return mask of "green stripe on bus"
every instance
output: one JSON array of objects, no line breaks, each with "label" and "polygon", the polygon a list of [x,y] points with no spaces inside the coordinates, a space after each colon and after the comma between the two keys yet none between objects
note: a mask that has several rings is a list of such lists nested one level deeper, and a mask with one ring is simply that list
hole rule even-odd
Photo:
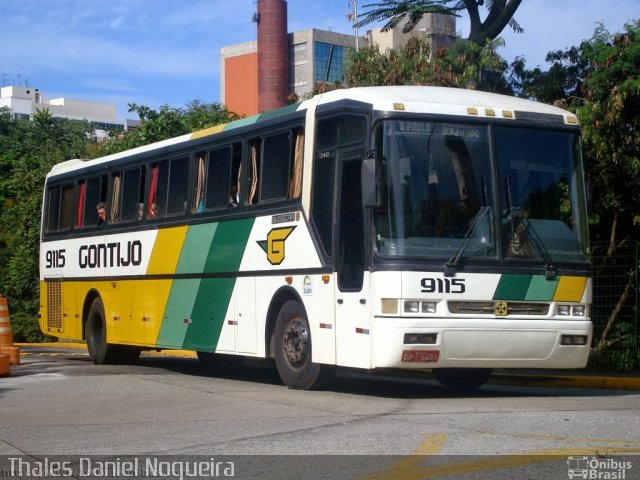
[{"label": "green stripe on bus", "polygon": [[[192,314],[201,279],[190,279],[188,280],[175,280],[172,285],[157,342],[158,346],[163,347],[183,348],[189,322],[192,318]],[[201,273],[203,271],[218,223],[191,226],[188,229],[176,270],[177,274]]]},{"label": "green stripe on bus", "polygon": [[235,278],[207,278],[201,280],[192,313],[193,321],[188,327],[184,341],[183,348],[213,352],[217,345],[224,322],[235,283]]},{"label": "green stripe on bus", "polygon": [[[227,278],[205,278],[200,283],[195,300],[191,317],[193,321],[188,327],[184,342],[184,347],[198,350],[211,351],[215,350],[225,319],[235,284],[235,276]],[[213,237],[203,271],[207,273],[229,272],[234,273],[238,271],[255,218],[243,219],[219,223]]]},{"label": "green stripe on bus", "polygon": [[528,275],[515,275],[503,274],[501,277],[493,297],[493,300],[524,300],[525,298],[531,282],[532,276]]},{"label": "green stripe on bus", "polygon": [[252,116],[243,118],[229,123],[225,125],[224,130],[225,131],[231,130],[237,128],[254,124],[258,119],[259,115],[254,115]]},{"label": "green stripe on bus", "polygon": [[208,224],[196,225],[189,227],[177,268],[176,273],[200,273],[204,271],[205,266],[213,239],[219,223]]},{"label": "green stripe on bus", "polygon": [[262,121],[267,120],[288,114],[297,111],[299,104],[295,103],[287,106],[272,110],[269,110],[260,114],[258,121]]},{"label": "green stripe on bus", "polygon": [[525,297],[525,300],[532,301],[551,301],[556,290],[559,280],[559,276],[552,280],[548,280],[545,276],[537,275],[532,278],[530,285]]},{"label": "green stripe on bus", "polygon": [[219,224],[212,241],[204,267],[203,272],[207,273],[230,272],[236,272],[239,268],[247,241],[255,220],[254,218],[247,218],[238,220],[226,221]]},{"label": "green stripe on bus", "polygon": [[184,348],[184,342],[191,317],[194,303],[196,299],[196,295],[199,290],[201,279],[182,279],[173,281],[168,301],[165,310],[162,325],[156,343],[158,347],[169,348]]}]

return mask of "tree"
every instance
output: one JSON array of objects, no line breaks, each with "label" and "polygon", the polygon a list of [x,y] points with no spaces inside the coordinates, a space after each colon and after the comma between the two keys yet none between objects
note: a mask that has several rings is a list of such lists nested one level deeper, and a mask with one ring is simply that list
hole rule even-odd
[{"label": "tree", "polygon": [[37,314],[39,303],[38,284],[39,274],[38,270],[40,219],[44,178],[54,164],[72,158],[86,158],[88,141],[94,131],[87,122],[53,118],[47,110],[34,113],[34,121],[13,120],[5,113],[0,113],[0,248],[3,254],[0,258],[0,290],[10,301],[14,340],[19,341],[41,339],[37,324]]},{"label": "tree", "polygon": [[129,112],[134,112],[139,116],[141,123],[140,127],[124,133],[120,132],[111,132],[112,139],[101,145],[96,154],[100,156],[118,152],[159,141],[235,120],[240,118],[237,114],[230,112],[222,105],[218,103],[206,104],[196,100],[186,104],[186,108],[175,108],[164,104],[158,111],[143,105],[129,104]]},{"label": "tree", "polygon": [[546,59],[553,64],[547,72],[536,69],[529,71],[524,68],[524,62],[519,59],[512,65],[512,78],[519,94],[553,103],[576,112],[581,122],[583,141],[583,155],[591,192],[590,231],[592,240],[606,244],[602,252],[594,252],[594,290],[599,291],[601,280],[606,281],[607,297],[614,301],[604,309],[594,309],[594,321],[597,338],[596,350],[601,352],[617,344],[631,342],[634,337],[633,325],[620,320],[623,311],[628,308],[636,283],[636,264],[631,268],[626,277],[619,285],[612,286],[612,278],[602,278],[602,272],[616,263],[615,254],[627,244],[640,239],[640,197],[636,194],[640,188],[640,75],[640,21],[625,25],[623,32],[612,35],[601,25],[597,27],[592,38],[566,50],[550,52]]},{"label": "tree", "polygon": [[358,16],[362,19],[355,23],[358,27],[385,20],[383,31],[394,28],[404,21],[403,32],[407,33],[415,28],[425,14],[434,13],[450,15],[459,15],[459,12],[466,10],[470,20],[470,32],[467,39],[480,45],[484,45],[486,40],[495,40],[507,25],[520,34],[523,30],[513,17],[522,0],[486,0],[486,5],[488,13],[484,20],[481,19],[479,7],[485,5],[485,0],[384,0],[382,2],[364,5],[365,9],[370,9]]},{"label": "tree", "polygon": [[348,86],[389,85],[430,85],[477,89],[505,93],[512,93],[503,75],[508,64],[496,53],[496,47],[500,45],[500,41],[488,42],[483,46],[467,41],[455,42],[450,49],[439,49],[432,54],[426,40],[412,36],[404,46],[381,53],[376,45],[363,48],[353,54],[346,76]]}]

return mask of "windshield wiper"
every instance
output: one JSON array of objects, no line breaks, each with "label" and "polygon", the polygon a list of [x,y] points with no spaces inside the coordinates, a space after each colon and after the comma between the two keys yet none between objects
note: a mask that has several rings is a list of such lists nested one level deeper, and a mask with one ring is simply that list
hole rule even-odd
[{"label": "windshield wiper", "polygon": [[473,234],[474,234],[477,229],[490,210],[490,206],[482,206],[473,219],[463,238],[462,242],[458,248],[449,259],[443,267],[442,271],[444,272],[445,277],[454,277],[457,271],[457,266],[461,257],[469,243]]}]

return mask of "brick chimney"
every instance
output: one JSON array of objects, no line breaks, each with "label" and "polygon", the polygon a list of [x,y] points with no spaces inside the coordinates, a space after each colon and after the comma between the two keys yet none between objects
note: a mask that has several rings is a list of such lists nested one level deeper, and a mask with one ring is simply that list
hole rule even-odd
[{"label": "brick chimney", "polygon": [[288,89],[288,44],[287,21],[287,4],[285,0],[258,0],[257,5],[258,19],[257,49],[258,53],[258,108],[260,112],[277,108],[287,105]]}]

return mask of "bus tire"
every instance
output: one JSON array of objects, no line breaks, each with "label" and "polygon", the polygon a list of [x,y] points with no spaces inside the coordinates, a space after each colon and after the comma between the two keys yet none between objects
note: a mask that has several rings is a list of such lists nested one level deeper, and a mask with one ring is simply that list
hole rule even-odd
[{"label": "bus tire", "polygon": [[312,343],[309,325],[304,307],[297,301],[289,300],[282,305],[277,318],[275,330],[275,339],[274,343],[276,367],[281,378],[285,385],[292,389],[300,389],[305,390],[322,387],[329,383],[333,375],[333,367],[312,362]]},{"label": "bus tire", "polygon": [[118,363],[120,359],[120,350],[118,345],[108,344],[106,341],[107,336],[106,327],[106,316],[105,318],[103,303],[100,297],[96,297],[93,301],[90,307],[85,324],[85,332],[88,351],[92,362],[97,365]]},{"label": "bus tire", "polygon": [[482,386],[488,380],[492,373],[492,369],[470,368],[443,368],[441,369],[433,369],[432,372],[441,385],[447,390],[453,392],[460,393],[472,391]]},{"label": "bus tire", "polygon": [[214,373],[224,374],[228,374],[241,365],[244,360],[244,356],[224,354],[220,354],[209,352],[197,351],[197,356],[200,363],[204,367]]}]

